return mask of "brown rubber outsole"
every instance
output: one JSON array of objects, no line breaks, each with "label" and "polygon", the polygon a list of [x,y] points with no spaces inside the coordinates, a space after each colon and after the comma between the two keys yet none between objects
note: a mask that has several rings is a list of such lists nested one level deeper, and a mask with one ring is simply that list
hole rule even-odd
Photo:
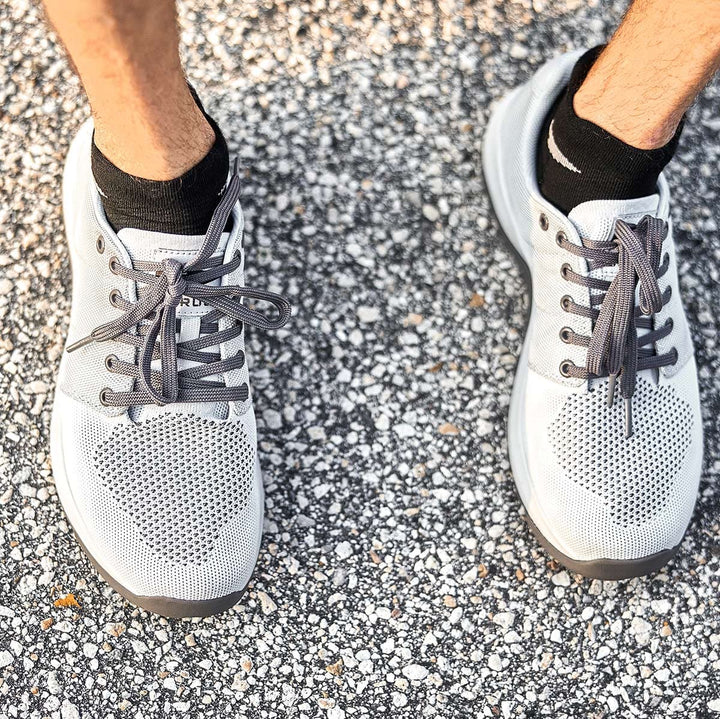
[{"label": "brown rubber outsole", "polygon": [[117,582],[97,561],[88,550],[76,532],[74,532],[77,541],[95,569],[110,586],[132,604],[142,609],[167,618],[198,618],[211,616],[227,610],[236,604],[245,592],[247,585],[241,590],[215,599],[205,600],[183,600],[169,597],[136,595]]},{"label": "brown rubber outsole", "polygon": [[654,573],[667,564],[677,554],[681,543],[670,549],[665,550],[641,558],[629,560],[600,559],[596,560],[579,560],[573,559],[562,553],[549,542],[540,531],[526,512],[525,518],[534,536],[551,557],[555,559],[568,569],[581,575],[586,578],[610,581],[616,581],[640,577]]}]

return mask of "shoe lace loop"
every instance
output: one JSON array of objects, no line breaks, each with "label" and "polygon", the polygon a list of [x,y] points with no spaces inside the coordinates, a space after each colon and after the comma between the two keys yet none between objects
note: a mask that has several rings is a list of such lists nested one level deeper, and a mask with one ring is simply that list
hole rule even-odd
[{"label": "shoe lace loop", "polygon": [[[608,404],[613,405],[618,376],[622,396],[625,401],[625,421],[627,438],[633,434],[631,400],[635,391],[638,371],[673,364],[678,360],[676,350],[656,355],[654,344],[670,334],[673,328],[671,319],[656,329],[653,315],[662,310],[671,298],[670,286],[662,293],[658,281],[668,270],[670,257],[666,254],[661,261],[663,244],[668,232],[668,225],[659,218],[647,215],[634,226],[618,218],[611,240],[602,242],[584,241],[581,246],[571,243],[566,237],[558,238],[558,244],[569,252],[586,260],[590,271],[616,265],[618,269],[612,281],[581,275],[566,268],[562,276],[567,280],[592,290],[590,307],[582,307],[569,298],[562,305],[566,311],[590,318],[594,322],[591,337],[569,333],[564,341],[587,348],[585,368],[568,363],[564,370],[568,376],[584,379],[609,376]],[[638,337],[638,329],[647,330],[644,335]],[[636,288],[639,300],[636,306]]]},{"label": "shoe lace loop", "polygon": [[[212,217],[200,250],[190,261],[184,264],[174,259],[165,259],[161,262],[134,261],[131,269],[111,261],[111,272],[144,285],[136,302],[121,300],[122,314],[117,318],[94,329],[91,334],[68,347],[67,351],[72,352],[90,343],[116,340],[136,346],[139,350],[137,365],[115,359],[110,366],[111,371],[137,379],[139,390],[124,392],[103,391],[102,401],[107,405],[130,406],[153,403],[243,401],[249,396],[246,385],[228,387],[222,382],[203,379],[239,368],[244,362],[243,352],[221,360],[220,353],[202,351],[238,337],[246,324],[265,330],[278,329],[285,325],[291,314],[291,305],[283,296],[269,291],[234,285],[212,286],[205,284],[237,270],[242,260],[238,252],[227,264],[219,257],[213,258],[228,218],[239,197],[241,185],[236,161],[231,179]],[[184,297],[204,303],[213,308],[201,318],[200,338],[177,343],[177,310]],[[242,303],[242,297],[267,302],[277,309],[277,316],[271,317]],[[204,364],[178,371],[178,358]],[[224,317],[235,321],[231,327],[221,330],[218,324]],[[152,361],[160,359],[160,371],[151,369]]]}]

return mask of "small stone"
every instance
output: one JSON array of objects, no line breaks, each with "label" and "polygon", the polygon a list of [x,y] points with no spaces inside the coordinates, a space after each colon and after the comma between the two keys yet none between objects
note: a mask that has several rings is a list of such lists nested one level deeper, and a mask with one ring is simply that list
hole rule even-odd
[{"label": "small stone", "polygon": [[257,596],[260,601],[263,614],[267,615],[272,613],[277,610],[277,605],[273,600],[266,592],[262,591],[258,591]]},{"label": "small stone", "polygon": [[658,614],[668,614],[671,610],[671,603],[666,599],[662,599],[658,600],[652,600],[651,604],[652,611]]},{"label": "small stone", "polygon": [[428,674],[427,668],[418,664],[410,664],[402,669],[403,674],[409,681],[420,681],[426,678]]},{"label": "small stone", "polygon": [[551,580],[554,585],[559,586],[565,587],[570,586],[571,580],[568,572],[564,570],[554,575],[553,575]]},{"label": "small stone", "polygon": [[34,380],[25,385],[25,389],[30,393],[35,394],[47,394],[49,390],[48,386],[45,382],[38,380]]},{"label": "small stone", "polygon": [[359,320],[363,323],[372,323],[376,321],[380,316],[380,312],[379,308],[366,306],[360,306],[357,310],[357,315]]},{"label": "small stone", "polygon": [[262,414],[264,422],[269,429],[280,429],[282,426],[282,415],[278,411],[270,409],[265,409]]},{"label": "small stone", "polygon": [[353,549],[351,544],[347,541],[343,541],[338,544],[335,548],[335,552],[337,556],[341,559],[346,559],[353,555]]},{"label": "small stone", "polygon": [[431,222],[436,222],[439,218],[440,214],[438,208],[432,205],[424,204],[422,210],[423,216]]},{"label": "small stone", "polygon": [[515,620],[515,615],[510,612],[501,612],[494,615],[492,621],[497,625],[506,630],[510,628],[513,624]]},{"label": "small stone", "polygon": [[0,668],[3,668],[12,664],[14,660],[13,655],[9,651],[5,650],[0,651]]},{"label": "small stone", "polygon": [[78,710],[76,706],[67,699],[62,702],[61,709],[61,719],[79,719],[80,715]]},{"label": "small stone", "polygon": [[401,423],[394,426],[393,428],[396,434],[401,438],[407,438],[415,435],[415,430],[412,426],[405,423]]}]

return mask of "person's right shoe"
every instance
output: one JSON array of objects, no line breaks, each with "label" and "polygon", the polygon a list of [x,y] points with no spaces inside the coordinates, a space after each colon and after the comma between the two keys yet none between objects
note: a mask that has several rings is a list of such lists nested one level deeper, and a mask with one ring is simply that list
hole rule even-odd
[{"label": "person's right shoe", "polygon": [[696,369],[688,326],[680,298],[667,183],[661,175],[656,194],[638,199],[584,202],[565,216],[541,196],[537,186],[536,162],[540,130],[551,106],[565,86],[580,52],[562,56],[546,64],[527,84],[515,90],[495,107],[484,140],[483,168],[492,203],[503,231],[529,268],[533,283],[531,315],[513,389],[508,426],[510,459],[517,488],[536,536],[550,553],[569,568],[591,578],[620,579],[647,574],[663,566],[676,553],[692,515],[701,474],[703,442]]},{"label": "person's right shoe", "polygon": [[[235,604],[249,581],[259,552],[263,520],[263,487],[257,452],[256,431],[243,333],[247,324],[264,329],[281,327],[291,315],[288,302],[274,293],[244,287],[243,219],[239,203],[240,179],[235,170],[222,194],[205,235],[180,235],[125,228],[116,233],[108,223],[91,170],[92,123],[88,121],[80,130],[69,151],[63,182],[63,206],[73,274],[73,293],[68,342],[61,363],[52,416],[51,449],[55,485],[66,514],[84,550],[110,585],[136,605],[164,616],[183,617],[212,615]],[[244,297],[272,302],[279,311],[273,320],[242,303]]]}]

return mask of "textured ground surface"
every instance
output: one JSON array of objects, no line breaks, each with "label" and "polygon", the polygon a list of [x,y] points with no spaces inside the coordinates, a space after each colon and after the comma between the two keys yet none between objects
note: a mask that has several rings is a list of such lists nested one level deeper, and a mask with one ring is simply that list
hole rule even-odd
[{"label": "textured ground surface", "polygon": [[[324,717],[489,717],[720,716],[720,549],[718,309],[720,305],[718,218],[720,144],[719,85],[710,87],[695,108],[671,172],[684,291],[697,349],[706,419],[707,457],[698,512],[676,562],[652,579],[603,584],[560,571],[537,546],[520,516],[507,461],[505,419],[526,307],[526,287],[498,236],[477,164],[488,105],[554,53],[603,40],[619,19],[623,3],[565,2],[345,2],[321,0],[298,4],[196,2],[182,6],[189,74],[230,136],[245,168],[250,281],[287,292],[298,311],[288,330],[269,338],[255,332],[250,341],[267,491],[266,535],[256,575],[244,602],[223,617],[199,621],[165,621],[132,609],[94,574],[68,529],[54,491],[48,455],[49,409],[69,308],[69,270],[59,204],[60,169],[70,138],[88,112],[76,80],[29,0],[10,0],[0,5],[0,319],[0,717]],[[72,591],[80,607],[55,607],[54,601]],[[445,422],[457,426],[457,435],[438,431]]]}]

